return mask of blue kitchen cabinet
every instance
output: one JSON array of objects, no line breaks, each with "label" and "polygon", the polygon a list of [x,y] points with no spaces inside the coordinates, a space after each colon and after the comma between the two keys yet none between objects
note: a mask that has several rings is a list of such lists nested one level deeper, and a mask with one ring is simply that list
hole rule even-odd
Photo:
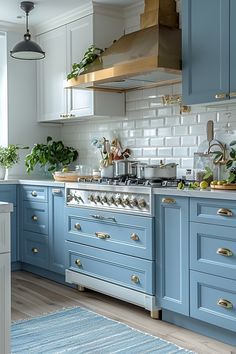
[{"label": "blue kitchen cabinet", "polygon": [[17,227],[17,219],[16,198],[16,185],[4,184],[5,185],[0,185],[0,201],[13,203],[14,209],[13,208],[13,213],[11,213],[11,262],[15,262],[18,261],[18,248]]},{"label": "blue kitchen cabinet", "polygon": [[235,66],[236,56],[235,35],[236,25],[234,20],[236,7],[235,1],[225,0],[182,0],[182,41],[183,63],[183,104],[194,104],[218,101],[227,99],[234,96],[236,89]]},{"label": "blue kitchen cabinet", "polygon": [[163,195],[155,196],[156,222],[156,276],[157,288],[156,286],[157,304],[162,308],[186,315],[189,315],[189,215],[189,199],[184,197]]},{"label": "blue kitchen cabinet", "polygon": [[64,274],[65,264],[65,247],[64,224],[64,220],[65,198],[65,193],[64,188],[54,188],[50,187],[49,190],[49,256],[50,254],[49,263],[49,269],[54,272]]}]

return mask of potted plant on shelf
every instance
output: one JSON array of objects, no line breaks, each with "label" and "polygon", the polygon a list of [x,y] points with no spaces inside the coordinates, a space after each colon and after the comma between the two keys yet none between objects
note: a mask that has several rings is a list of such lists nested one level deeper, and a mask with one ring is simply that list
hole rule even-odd
[{"label": "potted plant on shelf", "polygon": [[78,152],[75,148],[71,147],[65,146],[62,141],[53,141],[52,137],[48,136],[46,144],[42,143],[35,144],[31,150],[30,154],[26,155],[25,162],[27,173],[30,174],[34,169],[37,164],[41,167],[46,167],[47,171],[51,172],[55,172],[57,170],[61,170],[62,168],[67,169],[67,166],[76,160],[78,156]]},{"label": "potted plant on shelf", "polygon": [[10,144],[10,145],[6,147],[0,146],[0,179],[2,180],[4,179],[6,174],[6,170],[12,167],[19,161],[19,149],[28,149],[28,147],[22,147],[18,145]]}]

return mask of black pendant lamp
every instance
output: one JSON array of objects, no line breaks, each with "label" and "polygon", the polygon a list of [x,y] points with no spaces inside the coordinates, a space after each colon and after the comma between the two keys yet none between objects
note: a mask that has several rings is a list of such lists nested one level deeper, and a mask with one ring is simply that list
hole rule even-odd
[{"label": "black pendant lamp", "polygon": [[14,59],[29,60],[37,60],[42,59],[45,57],[45,53],[37,43],[31,40],[31,36],[29,32],[28,25],[28,19],[29,13],[33,8],[34,10],[34,3],[29,1],[23,1],[20,6],[23,11],[25,11],[26,15],[26,32],[24,35],[24,40],[15,45],[11,52],[10,53],[11,57],[16,58]]}]

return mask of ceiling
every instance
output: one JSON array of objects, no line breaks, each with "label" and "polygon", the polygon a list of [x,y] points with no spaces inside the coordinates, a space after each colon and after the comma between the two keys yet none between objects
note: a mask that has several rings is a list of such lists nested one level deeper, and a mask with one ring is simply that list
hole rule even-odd
[{"label": "ceiling", "polygon": [[[29,20],[29,24],[36,25],[61,15],[66,12],[67,12],[84,5],[88,4],[92,1],[90,0],[31,0],[34,2],[35,6],[34,10],[30,13]],[[20,24],[26,23],[25,22],[23,9],[22,11],[20,7],[21,0],[0,0],[0,21],[5,21]],[[135,3],[138,0],[94,0],[94,2],[106,5],[111,5],[124,7]],[[21,16],[21,18],[17,18],[17,16]]]}]

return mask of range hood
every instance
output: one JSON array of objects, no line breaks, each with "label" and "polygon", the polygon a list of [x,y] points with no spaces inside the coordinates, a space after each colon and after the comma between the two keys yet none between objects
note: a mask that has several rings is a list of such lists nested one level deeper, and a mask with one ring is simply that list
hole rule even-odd
[{"label": "range hood", "polygon": [[[112,46],[105,50],[105,52],[90,65],[86,71],[75,79],[68,80],[65,88],[83,88],[107,91],[114,91],[123,92],[129,90],[177,83],[181,82],[181,32],[175,22],[174,26],[166,25],[166,22],[161,20],[160,13],[157,21],[160,24],[149,26],[150,10],[140,16],[146,15],[147,28],[122,36],[119,40],[115,41]],[[175,4],[175,0],[146,0],[146,6],[149,10],[149,3],[152,1],[152,5],[161,7],[161,3],[166,4],[170,2]],[[155,12],[159,9],[154,8]]]}]

